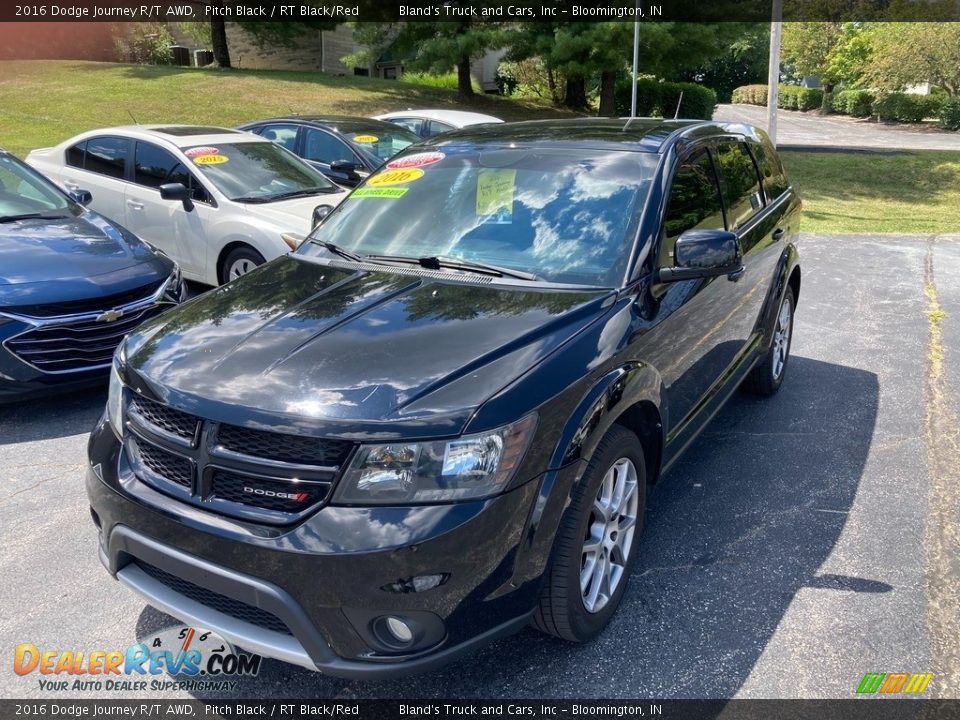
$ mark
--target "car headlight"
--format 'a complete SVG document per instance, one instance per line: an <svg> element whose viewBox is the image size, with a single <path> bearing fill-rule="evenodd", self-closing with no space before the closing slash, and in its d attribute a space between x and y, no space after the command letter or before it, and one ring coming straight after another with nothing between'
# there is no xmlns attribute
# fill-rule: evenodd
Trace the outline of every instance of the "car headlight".
<svg viewBox="0 0 960 720"><path fill-rule="evenodd" d="M448 502L482 498L502 492L508 486L532 439L537 423L536 415L532 414L519 421L495 430L450 440L406 443L402 442L361 446L339 484L333 502L343 504L398 504Z"/></svg>
<svg viewBox="0 0 960 720"><path fill-rule="evenodd" d="M124 408L123 393L124 384L120 376L120 370L125 363L125 343L121 343L115 354L111 369L106 410L108 420L118 438L123 439L123 414Z"/></svg>
<svg viewBox="0 0 960 720"><path fill-rule="evenodd" d="M186 287L183 278L181 269L178 265L174 265L174 269L166 282L162 295L165 300L180 304L185 298Z"/></svg>

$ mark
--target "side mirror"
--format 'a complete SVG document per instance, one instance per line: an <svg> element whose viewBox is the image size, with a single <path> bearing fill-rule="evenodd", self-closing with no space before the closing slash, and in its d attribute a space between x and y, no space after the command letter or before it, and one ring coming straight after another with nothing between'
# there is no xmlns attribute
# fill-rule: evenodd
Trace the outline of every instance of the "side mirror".
<svg viewBox="0 0 960 720"><path fill-rule="evenodd" d="M334 209L332 205L326 204L321 204L314 208L312 216L312 227L315 227L321 223L330 213Z"/></svg>
<svg viewBox="0 0 960 720"><path fill-rule="evenodd" d="M337 160L330 163L330 169L335 172L343 173L351 177L355 175L358 168L357 164L355 162L348 160Z"/></svg>
<svg viewBox="0 0 960 720"><path fill-rule="evenodd" d="M659 269L659 282L670 282L691 279L713 277L735 273L742 269L742 249L736 234L725 230L688 230L677 239L674 250L675 267Z"/></svg>
<svg viewBox="0 0 960 720"><path fill-rule="evenodd" d="M160 195L162 199L167 200L181 201L185 210L189 212L194 208L191 195L191 190L181 183L168 183L159 186Z"/></svg>
<svg viewBox="0 0 960 720"><path fill-rule="evenodd" d="M69 197L79 204L85 206L90 204L93 199L92 193L90 191L82 189L75 189L68 192Z"/></svg>

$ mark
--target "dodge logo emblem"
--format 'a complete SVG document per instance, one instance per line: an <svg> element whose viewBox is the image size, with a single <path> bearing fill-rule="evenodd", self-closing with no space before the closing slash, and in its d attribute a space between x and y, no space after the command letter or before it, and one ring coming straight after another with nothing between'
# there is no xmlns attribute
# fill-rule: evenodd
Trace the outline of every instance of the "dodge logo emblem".
<svg viewBox="0 0 960 720"><path fill-rule="evenodd" d="M117 320L123 316L123 310L108 310L96 317L96 321L101 322L112 322Z"/></svg>

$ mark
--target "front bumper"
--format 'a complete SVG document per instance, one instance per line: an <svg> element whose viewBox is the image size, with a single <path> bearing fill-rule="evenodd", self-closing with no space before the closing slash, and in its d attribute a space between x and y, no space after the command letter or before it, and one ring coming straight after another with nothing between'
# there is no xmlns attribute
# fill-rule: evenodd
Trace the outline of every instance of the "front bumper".
<svg viewBox="0 0 960 720"><path fill-rule="evenodd" d="M541 483L532 481L505 495L483 501L443 506L356 508L328 506L291 527L268 527L217 515L169 498L126 476L120 444L102 421L90 439L91 468L86 481L94 518L100 529L100 558L112 575L162 610L182 620L213 631L244 649L339 677L356 678L394 677L431 670L486 642L525 627L535 605L545 558L531 561L531 552L543 553L544 543L533 543L529 520ZM387 614L411 619L426 631L409 652L385 647L373 628ZM410 578L442 575L442 585L420 592L414 591Z"/></svg>

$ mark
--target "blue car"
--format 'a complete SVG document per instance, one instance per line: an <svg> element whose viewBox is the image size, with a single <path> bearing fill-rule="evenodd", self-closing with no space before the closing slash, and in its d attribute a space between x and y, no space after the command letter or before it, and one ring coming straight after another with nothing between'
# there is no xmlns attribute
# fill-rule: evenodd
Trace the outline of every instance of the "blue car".
<svg viewBox="0 0 960 720"><path fill-rule="evenodd" d="M183 300L185 288L178 265L122 227L84 207L92 199L88 191L75 191L69 194L7 152L0 150L0 403L106 382L115 348L130 330Z"/></svg>

